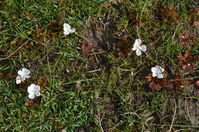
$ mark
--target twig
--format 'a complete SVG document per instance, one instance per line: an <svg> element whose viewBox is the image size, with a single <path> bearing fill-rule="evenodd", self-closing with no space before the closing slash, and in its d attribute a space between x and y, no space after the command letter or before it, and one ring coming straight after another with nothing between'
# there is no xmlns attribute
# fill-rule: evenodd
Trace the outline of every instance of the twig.
<svg viewBox="0 0 199 132"><path fill-rule="evenodd" d="M172 130L172 129L175 119L177 107L176 102L175 100L175 108L174 113L170 127L169 132L173 131Z"/></svg>
<svg viewBox="0 0 199 132"><path fill-rule="evenodd" d="M23 43L20 47L13 52L11 54L4 58L0 58L0 61L7 60L8 59L21 49L23 46L29 42L29 40L27 40L27 41Z"/></svg>
<svg viewBox="0 0 199 132"><path fill-rule="evenodd" d="M102 69L98 69L89 71L87 71L91 73L100 71Z"/></svg>
<svg viewBox="0 0 199 132"><path fill-rule="evenodd" d="M98 121L100 129L101 129L101 132L104 132L101 122L102 122L103 115L101 119L100 118L100 114L99 117L96 115L95 115Z"/></svg>

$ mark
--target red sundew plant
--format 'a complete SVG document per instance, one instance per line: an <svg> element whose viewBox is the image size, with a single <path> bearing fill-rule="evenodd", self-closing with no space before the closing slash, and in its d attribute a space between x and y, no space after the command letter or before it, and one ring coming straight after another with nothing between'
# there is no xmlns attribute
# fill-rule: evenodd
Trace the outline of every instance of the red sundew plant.
<svg viewBox="0 0 199 132"><path fill-rule="evenodd" d="M187 32L183 32L185 33L179 35L180 44L184 47L188 46L189 45L193 45L194 43L194 36Z"/></svg>
<svg viewBox="0 0 199 132"><path fill-rule="evenodd" d="M149 88L151 88L151 89L159 91L160 90L166 85L166 80L161 78L161 79L151 76L153 75L151 73L147 75L146 78L147 79Z"/></svg>
<svg viewBox="0 0 199 132"><path fill-rule="evenodd" d="M186 87L190 86L190 82L184 78L182 74L179 72L177 72L174 77L174 79L169 80L169 88L170 90L179 91L183 88Z"/></svg>
<svg viewBox="0 0 199 132"><path fill-rule="evenodd" d="M192 56L189 50L185 50L187 51L183 54L185 55L178 55L177 57L178 63L184 71L185 70L191 71L195 69L197 67L194 65L194 61L195 63L199 58L195 56Z"/></svg>

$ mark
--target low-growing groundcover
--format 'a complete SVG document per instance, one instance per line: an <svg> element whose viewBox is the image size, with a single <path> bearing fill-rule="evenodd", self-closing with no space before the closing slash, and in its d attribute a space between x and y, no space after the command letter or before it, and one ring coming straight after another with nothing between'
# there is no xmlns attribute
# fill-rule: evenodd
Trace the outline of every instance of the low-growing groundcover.
<svg viewBox="0 0 199 132"><path fill-rule="evenodd" d="M199 131L199 11L199 0L78 0L0 0L0 131L82 131L122 132L153 131ZM22 68L26 68L30 71L25 74L19 72Z"/></svg>

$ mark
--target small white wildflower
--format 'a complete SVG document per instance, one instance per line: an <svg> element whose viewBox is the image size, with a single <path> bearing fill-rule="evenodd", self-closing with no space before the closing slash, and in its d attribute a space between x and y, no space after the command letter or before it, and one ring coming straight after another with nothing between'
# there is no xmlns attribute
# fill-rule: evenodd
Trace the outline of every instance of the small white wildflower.
<svg viewBox="0 0 199 132"><path fill-rule="evenodd" d="M147 49L148 48L144 45L141 45L141 40L140 39L136 39L132 49L134 51L136 51L136 55L139 56L143 53L141 51L145 52Z"/></svg>
<svg viewBox="0 0 199 132"><path fill-rule="evenodd" d="M34 99L36 95L37 96L40 96L40 86L39 85L31 84L28 88L28 93L29 93L28 97L31 99Z"/></svg>
<svg viewBox="0 0 199 132"><path fill-rule="evenodd" d="M160 66L156 65L156 66L151 68L153 78L154 77L158 76L156 77L158 78L163 78L163 76L164 68L163 68Z"/></svg>
<svg viewBox="0 0 199 132"><path fill-rule="evenodd" d="M76 30L71 28L71 26L69 24L65 23L63 25L64 35L70 35L68 34L76 32Z"/></svg>
<svg viewBox="0 0 199 132"><path fill-rule="evenodd" d="M16 84L18 84L22 82L23 81L25 81L25 79L30 78L30 74L29 76L30 72L28 69L24 68L22 68L22 69L18 71L18 76L16 78Z"/></svg>

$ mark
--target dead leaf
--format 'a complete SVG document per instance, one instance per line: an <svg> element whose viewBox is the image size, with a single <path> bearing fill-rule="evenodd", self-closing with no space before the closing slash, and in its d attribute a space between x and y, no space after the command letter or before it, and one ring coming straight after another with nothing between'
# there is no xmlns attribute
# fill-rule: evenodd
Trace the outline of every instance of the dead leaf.
<svg viewBox="0 0 199 132"><path fill-rule="evenodd" d="M17 40L12 40L10 43L10 44L15 45L17 42Z"/></svg>
<svg viewBox="0 0 199 132"><path fill-rule="evenodd" d="M163 22L171 25L172 24L177 24L177 23L179 19L179 17L176 7L168 6L164 5L164 6L159 8L160 10L158 12L158 17L159 17L162 22L163 20Z"/></svg>
<svg viewBox="0 0 199 132"><path fill-rule="evenodd" d="M86 53L90 53L94 51L93 46L93 44L92 43L88 44L90 43L85 43L87 42L83 39L79 39L79 43L81 44L81 52Z"/></svg>
<svg viewBox="0 0 199 132"><path fill-rule="evenodd" d="M150 82L149 86L150 88L158 91L163 87L160 83L155 83L157 82L153 81L151 82Z"/></svg>
<svg viewBox="0 0 199 132"><path fill-rule="evenodd" d="M42 98L40 95L39 97L35 97L33 100L34 104L39 104L41 102L41 98Z"/></svg>
<svg viewBox="0 0 199 132"><path fill-rule="evenodd" d="M93 46L93 44L89 44L83 43L82 46L82 52L87 53L93 52L94 51Z"/></svg>
<svg viewBox="0 0 199 132"><path fill-rule="evenodd" d="M23 81L18 85L20 89L27 89L28 86L27 83L28 80L27 79L25 84L25 81Z"/></svg>
<svg viewBox="0 0 199 132"><path fill-rule="evenodd" d="M63 30L63 26L62 21L64 17L64 12L61 12L56 19L53 20L49 22L49 29L53 32L58 32Z"/></svg>
<svg viewBox="0 0 199 132"><path fill-rule="evenodd" d="M149 83L151 81L154 79L151 73L146 76L145 77Z"/></svg>
<svg viewBox="0 0 199 132"><path fill-rule="evenodd" d="M28 107L32 107L36 104L39 104L41 102L41 98L42 98L40 95L39 97L35 97L32 101L31 99L26 100L26 103L25 101L24 106Z"/></svg>
<svg viewBox="0 0 199 132"><path fill-rule="evenodd" d="M39 77L38 81L37 79L37 83L41 88L42 91L46 86L48 83L48 79L44 77Z"/></svg>
<svg viewBox="0 0 199 132"><path fill-rule="evenodd" d="M33 104L32 100L27 100L24 104L24 106L28 107L32 107L33 105Z"/></svg>
<svg viewBox="0 0 199 132"><path fill-rule="evenodd" d="M140 23L139 19L137 17L138 12L134 11L136 10L132 10L130 11L129 12L129 17L128 15L129 19L129 25L130 25L134 28L136 28Z"/></svg>
<svg viewBox="0 0 199 132"><path fill-rule="evenodd" d="M119 39L117 40L116 49L116 55L120 57L127 57L131 55L131 42L129 40L125 39Z"/></svg>
<svg viewBox="0 0 199 132"><path fill-rule="evenodd" d="M94 45L91 43L87 43L86 40L82 39L79 39L79 42L81 46L81 52L80 50L81 55L85 56L89 61L91 61L95 59L94 55L93 55L89 53L93 53L95 50L94 49Z"/></svg>

